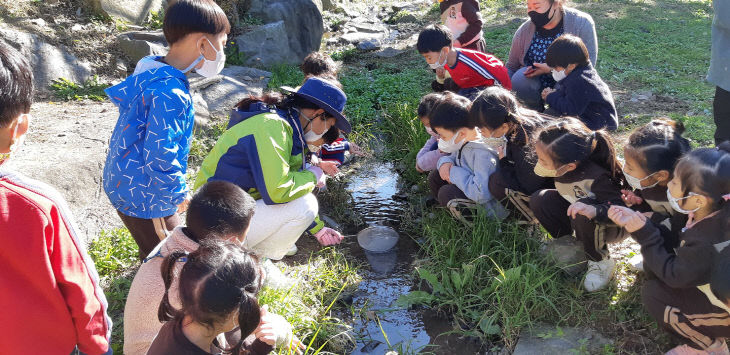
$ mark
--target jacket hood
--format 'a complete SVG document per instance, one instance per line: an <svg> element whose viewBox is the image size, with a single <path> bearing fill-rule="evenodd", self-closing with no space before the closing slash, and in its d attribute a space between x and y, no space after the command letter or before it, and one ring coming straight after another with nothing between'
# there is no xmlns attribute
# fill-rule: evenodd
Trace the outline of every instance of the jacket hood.
<svg viewBox="0 0 730 355"><path fill-rule="evenodd" d="M178 79L183 82L189 90L189 84L185 75L175 67L165 64L158 66L160 62L156 60L160 57L144 57L138 64L138 69L145 68L150 68L146 70L136 70L138 74L130 76L120 83L106 89L105 92L113 103L120 107L126 107L130 105L136 97L151 85L157 82L172 79ZM158 64L152 64L153 61Z"/></svg>

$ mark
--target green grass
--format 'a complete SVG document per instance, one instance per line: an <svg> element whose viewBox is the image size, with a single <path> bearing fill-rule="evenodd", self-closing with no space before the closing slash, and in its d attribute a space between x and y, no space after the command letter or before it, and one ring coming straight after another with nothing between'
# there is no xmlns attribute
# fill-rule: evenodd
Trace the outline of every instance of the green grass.
<svg viewBox="0 0 730 355"><path fill-rule="evenodd" d="M82 84L75 83L65 78L59 78L54 80L50 86L50 88L57 98L67 101L78 101L86 99L97 101L105 101L107 97L104 91L110 85L101 81L98 76L95 75L88 79Z"/></svg>

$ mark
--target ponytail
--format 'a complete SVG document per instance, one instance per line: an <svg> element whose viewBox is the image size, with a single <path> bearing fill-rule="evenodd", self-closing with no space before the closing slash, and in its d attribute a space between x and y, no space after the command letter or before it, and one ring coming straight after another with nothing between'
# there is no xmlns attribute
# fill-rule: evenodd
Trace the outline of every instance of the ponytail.
<svg viewBox="0 0 730 355"><path fill-rule="evenodd" d="M241 296L241 300L239 305L238 322L241 333L241 338L237 344L229 350L231 354L240 354L244 339L249 334L253 333L260 323L261 317L261 310L255 293L258 291L258 286L250 285L240 289Z"/></svg>
<svg viewBox="0 0 730 355"><path fill-rule="evenodd" d="M158 318L160 322L166 322L178 316L180 312L172 306L169 300L169 290L173 280L174 272L174 268L179 258L185 257L187 253L183 251L177 250L168 255L163 261L161 268L161 274L165 288L164 294L158 309Z"/></svg>
<svg viewBox="0 0 730 355"><path fill-rule="evenodd" d="M612 140L607 131L603 130L593 132L593 148L589 158L592 161L610 172L612 178L617 182L623 184L624 180L622 169L616 157L616 151Z"/></svg>
<svg viewBox="0 0 730 355"><path fill-rule="evenodd" d="M514 95L509 91L501 87L493 86L482 91L472 104L469 111L470 118L478 127L485 127L490 130L494 130L506 123L509 127L507 134L512 136L514 142L521 145L525 145L529 144L529 135L537 126L541 126L544 121L537 112L521 107Z"/></svg>

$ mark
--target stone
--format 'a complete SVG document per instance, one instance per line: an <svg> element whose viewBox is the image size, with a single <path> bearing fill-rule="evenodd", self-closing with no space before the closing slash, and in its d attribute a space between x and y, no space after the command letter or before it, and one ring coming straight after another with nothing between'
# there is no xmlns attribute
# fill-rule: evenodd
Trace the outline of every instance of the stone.
<svg viewBox="0 0 730 355"><path fill-rule="evenodd" d="M292 54L290 58L297 58L286 63L299 64L305 56L314 51L319 50L324 32L324 24L320 8L314 0L252 0L251 7L249 13L252 17L260 18L267 24L283 21L284 27L284 35L275 39L281 41L286 37L289 49L287 52Z"/></svg>
<svg viewBox="0 0 730 355"><path fill-rule="evenodd" d="M541 247L540 252L549 260L555 264L568 274L574 276L578 275L584 271L586 267L586 257L582 245L580 245L572 235L567 235L548 242Z"/></svg>
<svg viewBox="0 0 730 355"><path fill-rule="evenodd" d="M418 20L418 18L413 14L409 13L398 17L397 18L395 21L397 23L406 23L417 22Z"/></svg>
<svg viewBox="0 0 730 355"><path fill-rule="evenodd" d="M34 19L28 20L28 22L39 27L43 28L47 26L47 24L45 20L41 18L36 18L38 19Z"/></svg>
<svg viewBox="0 0 730 355"><path fill-rule="evenodd" d="M210 118L211 116L208 108L208 104L198 91L192 94L193 104L195 111L194 124L196 129L204 129L209 127L210 123Z"/></svg>
<svg viewBox="0 0 730 355"><path fill-rule="evenodd" d="M128 74L128 69L125 63L122 59L118 58L116 61L115 65L116 73L115 73L117 77L126 77Z"/></svg>
<svg viewBox="0 0 730 355"><path fill-rule="evenodd" d="M399 55L403 53L404 52L403 50L399 50L392 47L387 47L375 53L376 56L383 58L391 58Z"/></svg>
<svg viewBox="0 0 730 355"><path fill-rule="evenodd" d="M603 353L603 350L606 345L612 345L613 341L590 328L558 327L552 325L538 324L531 329L522 331L514 350L513 355L530 355L534 354L553 355L559 355L575 353L586 354L596 354Z"/></svg>
<svg viewBox="0 0 730 355"><path fill-rule="evenodd" d="M163 0L84 0L87 6L95 13L112 17L120 18L134 24L141 25L147 20L151 12L163 10L163 4L167 2Z"/></svg>
<svg viewBox="0 0 730 355"><path fill-rule="evenodd" d="M64 78L77 83L84 83L92 74L92 70L89 63L78 58L74 55L64 46L56 46L42 40L39 36L23 32L0 25L0 37L12 46L20 50L24 57L29 58L32 69L33 67L34 80L36 91L43 93L49 92L49 87L55 79Z"/></svg>
<svg viewBox="0 0 730 355"><path fill-rule="evenodd" d="M337 6L334 0L322 0L322 9L325 10L330 11L335 10Z"/></svg>
<svg viewBox="0 0 730 355"><path fill-rule="evenodd" d="M289 46L288 42L281 39L287 38L285 25L283 21L280 21L260 26L251 31L236 37L235 41L241 54L242 52L246 59L245 64L258 67L268 67L280 63L293 64L298 63L303 58Z"/></svg>
<svg viewBox="0 0 730 355"><path fill-rule="evenodd" d="M207 104L210 115L224 117L227 115L237 102L251 94L260 95L267 86L271 73L259 69L237 66L230 66L223 69L220 75L220 82L212 84L200 90L201 97ZM241 78L247 76L257 79L256 80L244 82ZM199 84L201 79L194 80L190 80ZM193 73L192 78L201 77Z"/></svg>
<svg viewBox="0 0 730 355"><path fill-rule="evenodd" d="M375 38L373 38L366 40L362 41L357 44L357 48L364 51L369 51L378 49L381 47L381 43L379 39Z"/></svg>
<svg viewBox="0 0 730 355"><path fill-rule="evenodd" d="M161 31L133 31L120 34L118 37L119 47L130 59L134 63L138 62L143 57L151 55L163 55L167 54L168 50L167 44Z"/></svg>
<svg viewBox="0 0 730 355"><path fill-rule="evenodd" d="M353 32L344 34L340 37L342 41L349 43L356 44L365 41L376 40L380 40L384 38L384 34L377 34L357 32Z"/></svg>
<svg viewBox="0 0 730 355"><path fill-rule="evenodd" d="M85 26L81 24L75 24L71 27L71 31L74 32L79 32L85 30Z"/></svg>

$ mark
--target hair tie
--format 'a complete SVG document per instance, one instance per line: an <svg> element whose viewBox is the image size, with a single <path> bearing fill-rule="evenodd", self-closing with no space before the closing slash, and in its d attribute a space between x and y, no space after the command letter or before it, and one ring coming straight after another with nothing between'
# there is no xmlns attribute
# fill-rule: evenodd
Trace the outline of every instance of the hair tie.
<svg viewBox="0 0 730 355"><path fill-rule="evenodd" d="M730 201L730 193L726 194L720 197L722 198L722 199L726 201Z"/></svg>

